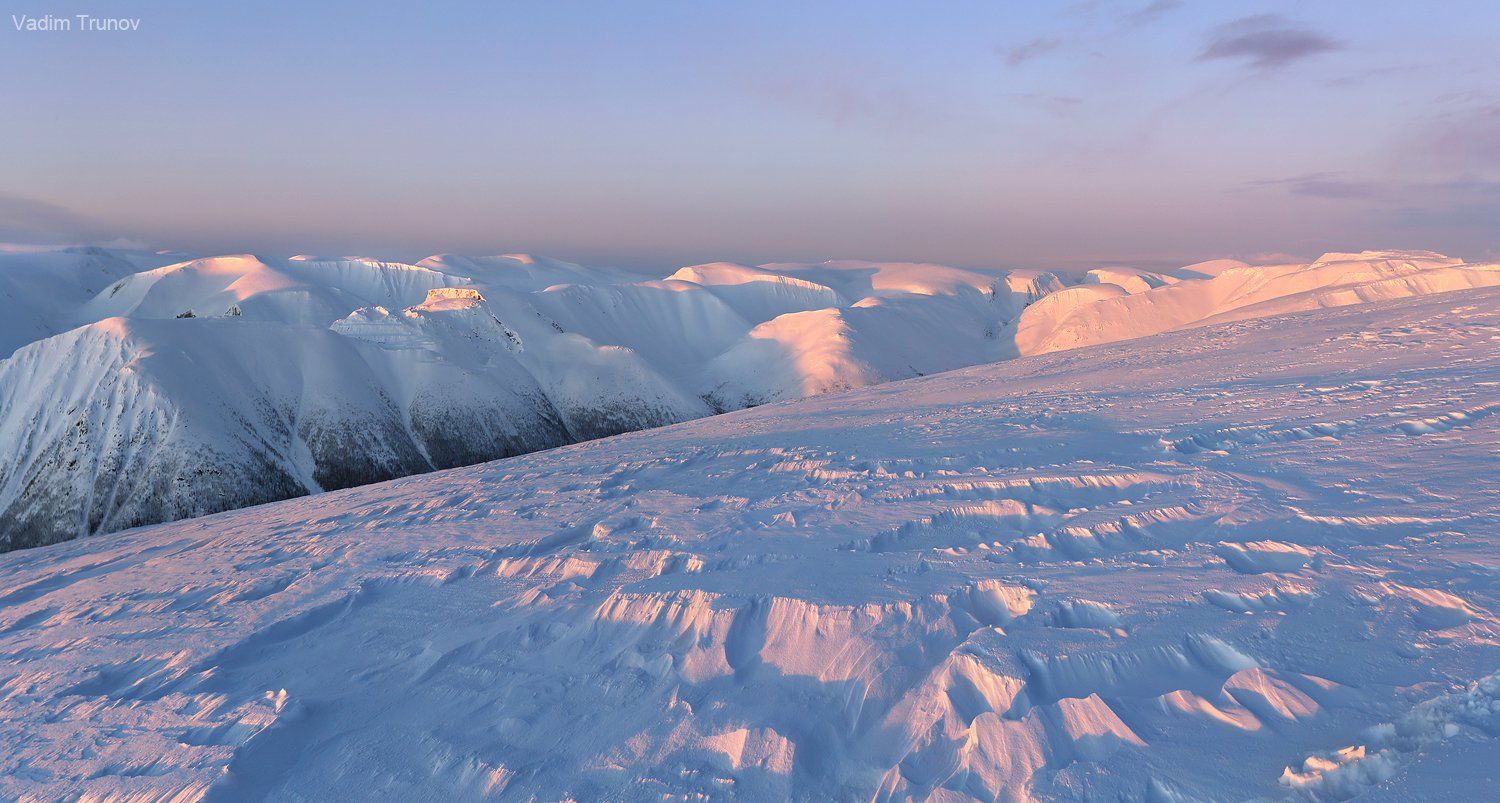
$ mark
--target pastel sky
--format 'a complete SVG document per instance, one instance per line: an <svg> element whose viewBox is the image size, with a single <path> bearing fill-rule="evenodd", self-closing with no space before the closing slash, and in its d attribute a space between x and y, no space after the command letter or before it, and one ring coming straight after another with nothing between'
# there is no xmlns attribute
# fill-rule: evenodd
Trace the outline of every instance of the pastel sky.
<svg viewBox="0 0 1500 803"><path fill-rule="evenodd" d="M707 260L916 259L966 265L1184 264L1201 258L1385 247L1429 248L1468 258L1500 258L1500 6L1490 0L1412 3L1351 0L1252 3L1131 0L1063 3L951 0L737 0L505 0L449 3L12 0L10 13L140 17L139 32L25 32L0 19L0 242L67 243L121 240L205 252L358 253L410 259L435 252L535 252L591 263L661 268Z"/></svg>

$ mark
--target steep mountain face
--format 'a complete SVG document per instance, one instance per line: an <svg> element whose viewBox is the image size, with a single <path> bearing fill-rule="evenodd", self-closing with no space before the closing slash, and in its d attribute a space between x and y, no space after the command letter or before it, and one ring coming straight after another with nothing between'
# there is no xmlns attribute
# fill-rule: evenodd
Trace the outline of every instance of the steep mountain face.
<svg viewBox="0 0 1500 803"><path fill-rule="evenodd" d="M12 549L371 482L556 446L571 439L543 392L520 367L478 372L369 346L323 329L221 319L159 321L113 318L28 346L0 365L0 385L6 391L7 414L0 422L0 529Z"/></svg>
<svg viewBox="0 0 1500 803"><path fill-rule="evenodd" d="M1456 801L1491 798L1500 757L1500 508L1499 287L1210 325L1086 349L1051 353L697 420L490 463L0 556L0 798L172 800L306 799L1144 801L1429 799L1438 780ZM396 343L432 335L442 310L477 311L475 297L435 296ZM338 366L382 351L328 333L327 354ZM96 348L154 378L154 359L98 336ZM187 321L207 334L245 323ZM260 382L290 367L253 367Z"/></svg>
<svg viewBox="0 0 1500 803"><path fill-rule="evenodd" d="M222 256L179 261L172 255L86 250L8 256L0 277L0 332L22 348L0 364L0 548L15 548L480 461L749 407L1038 353L1122 340L1207 323L1500 284L1500 270L1423 252L1332 253L1309 265L1252 266L1226 259L1160 274L1117 267L1092 270L1075 281L1040 271L959 269L939 265L853 261L753 266L719 263L685 267L658 281L526 255L473 258L441 254L413 265L362 258Z"/></svg>
<svg viewBox="0 0 1500 803"><path fill-rule="evenodd" d="M333 324L330 329L351 338L374 343L389 352L460 367L471 373L499 380L502 385L531 387L554 408L570 440L584 440L701 417L709 413L700 400L683 394L629 347L600 346L582 336L536 328L535 337L524 339L497 316L482 294L472 287L431 290L423 303L394 314L382 307L362 308Z"/></svg>

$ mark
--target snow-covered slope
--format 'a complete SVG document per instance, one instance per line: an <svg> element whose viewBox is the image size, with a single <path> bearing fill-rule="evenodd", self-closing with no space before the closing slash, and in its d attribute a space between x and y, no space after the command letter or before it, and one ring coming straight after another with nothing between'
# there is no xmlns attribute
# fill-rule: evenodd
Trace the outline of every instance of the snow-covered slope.
<svg viewBox="0 0 1500 803"><path fill-rule="evenodd" d="M1208 279L1178 281L1145 291L1108 283L1084 285L1096 292L1071 291L1076 295L1051 299L1054 303L1029 309L1018 322L1014 341L1023 355L1128 339L1203 323L1257 317L1500 284L1500 265L1473 266L1431 252L1365 252L1358 254L1326 254L1311 265L1227 266ZM1121 292L1101 292L1119 286Z"/></svg>
<svg viewBox="0 0 1500 803"><path fill-rule="evenodd" d="M176 261L181 256L95 248L72 248L59 251L36 253L0 253L0 360L27 343L65 331L78 323L76 310L114 282L138 272Z"/></svg>
<svg viewBox="0 0 1500 803"><path fill-rule="evenodd" d="M1439 777L1455 800L1488 796L1500 759L1500 507L1500 288L1236 322L991 365L726 415L495 462L0 557L0 797L107 799L477 799L1139 800L1342 799L1371 790L1395 799L1425 799Z"/></svg>
<svg viewBox="0 0 1500 803"><path fill-rule="evenodd" d="M1423 252L1332 253L1310 265L1253 266L1225 259L1162 274L1118 267L1091 270L1072 283L1048 272L851 261L753 266L716 263L685 267L657 280L521 254L477 258L443 255L408 264L365 258L219 256L160 264L170 256L89 249L8 257L0 274L0 334L22 350L0 364L0 549L45 542L466 462L755 406L1066 348L1120 340L1212 322L1500 284L1500 270ZM338 448L349 469L335 472L329 455L303 455L307 410L345 430L371 398L388 399L369 438L354 437ZM122 486L113 469L128 454L133 476ZM138 368L182 365L169 380Z"/></svg>
<svg viewBox="0 0 1500 803"><path fill-rule="evenodd" d="M544 393L514 361L473 372L411 352L386 351L320 328L281 326L232 319L158 320L111 318L26 347L0 366L0 384L9 389L6 414L0 421L0 527L10 549L228 509L557 446L571 440Z"/></svg>
<svg viewBox="0 0 1500 803"><path fill-rule="evenodd" d="M470 284L470 280L422 267L357 258L333 261L305 259L269 260L251 255L233 255L193 260L127 276L97 295L79 314L85 321L120 316L160 319L191 315L206 316L243 315L251 319L324 326L357 306L374 305L401 307L420 302L430 289Z"/></svg>
<svg viewBox="0 0 1500 803"><path fill-rule="evenodd" d="M579 283L589 284L606 283L624 283L638 280L639 276L610 268L586 267L576 264L530 254L513 254L481 257L441 254L418 261L417 266L452 275L465 277L493 288L506 288L525 291L542 290L553 285Z"/></svg>

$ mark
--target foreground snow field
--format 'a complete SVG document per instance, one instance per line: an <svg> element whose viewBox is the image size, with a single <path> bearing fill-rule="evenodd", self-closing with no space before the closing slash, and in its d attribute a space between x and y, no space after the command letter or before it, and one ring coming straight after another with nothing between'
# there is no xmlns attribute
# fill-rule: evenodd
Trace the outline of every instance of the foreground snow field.
<svg viewBox="0 0 1500 803"><path fill-rule="evenodd" d="M1458 799L1492 793L1500 760L1500 582L1500 289L1479 289L1190 329L1121 344L1067 351L740 412L491 463L0 556L0 797L378 799L503 797L519 799L1187 799L1419 797L1439 788Z"/></svg>

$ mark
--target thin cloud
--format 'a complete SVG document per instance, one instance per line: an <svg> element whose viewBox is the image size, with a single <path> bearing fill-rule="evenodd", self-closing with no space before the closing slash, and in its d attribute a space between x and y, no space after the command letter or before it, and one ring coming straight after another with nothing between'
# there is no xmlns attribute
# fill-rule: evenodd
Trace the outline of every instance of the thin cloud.
<svg viewBox="0 0 1500 803"><path fill-rule="evenodd" d="M1045 54L1056 50L1062 46L1062 40L1054 36L1035 39L1010 49L1001 55L1007 66L1014 68Z"/></svg>
<svg viewBox="0 0 1500 803"><path fill-rule="evenodd" d="M1348 176L1340 173L1311 173L1293 177L1254 182L1240 187L1239 191L1280 190L1289 195L1347 204L1377 230L1401 232L1403 237L1438 237L1445 245L1443 250L1490 254L1500 246L1500 181L1471 178L1419 181L1367 179Z"/></svg>
<svg viewBox="0 0 1500 803"><path fill-rule="evenodd" d="M1240 190L1280 189L1291 195L1323 199L1383 202L1405 202L1415 200L1445 204L1463 204L1500 202L1500 182L1468 178L1431 181L1380 180L1354 177L1334 172L1316 172L1290 177L1257 181L1241 186Z"/></svg>
<svg viewBox="0 0 1500 803"><path fill-rule="evenodd" d="M1493 173L1500 170L1500 103L1492 103L1439 115L1417 127L1402 147L1403 156L1414 163L1454 172L1469 173L1479 171Z"/></svg>
<svg viewBox="0 0 1500 803"><path fill-rule="evenodd" d="M0 192L0 241L42 245L69 245L101 241L115 237L113 233L106 232L100 225L60 205L36 199Z"/></svg>
<svg viewBox="0 0 1500 803"><path fill-rule="evenodd" d="M1338 88L1351 87L1396 76L1409 75L1415 71L1424 68L1420 65L1411 65L1391 65L1367 69L1330 79L1326 82L1327 86Z"/></svg>
<svg viewBox="0 0 1500 803"><path fill-rule="evenodd" d="M1266 14L1242 18L1216 28L1198 56L1198 60L1239 60L1259 70L1266 71L1279 69L1297 61L1342 48L1341 43L1325 34L1297 25L1279 15Z"/></svg>
<svg viewBox="0 0 1500 803"><path fill-rule="evenodd" d="M1085 102L1082 98L1074 96L1032 92L1015 94L1016 99L1027 105L1060 115L1074 111Z"/></svg>
<svg viewBox="0 0 1500 803"><path fill-rule="evenodd" d="M1377 182L1352 179L1337 173L1319 172L1285 178L1256 181L1242 188L1254 190L1265 189L1281 189L1289 194L1302 197L1349 200L1377 200L1390 194L1392 187Z"/></svg>
<svg viewBox="0 0 1500 803"><path fill-rule="evenodd" d="M1133 26L1143 26L1153 23L1182 5L1181 0L1154 0L1154 1L1122 16L1123 21L1127 24Z"/></svg>
<svg viewBox="0 0 1500 803"><path fill-rule="evenodd" d="M1076 106L1083 103L1082 98L1074 96L1039 93L1023 93L1016 96L1027 102L1050 106Z"/></svg>
<svg viewBox="0 0 1500 803"><path fill-rule="evenodd" d="M1395 210L1389 218L1393 227L1446 231L1466 230L1489 235L1491 248L1497 241L1492 233L1500 226L1500 200L1488 202L1477 200L1444 204L1402 206Z"/></svg>
<svg viewBox="0 0 1500 803"><path fill-rule="evenodd" d="M795 77L774 78L758 82L750 87L752 92L783 107L840 125L876 129L895 134L911 134L961 122L968 122L969 109L961 110L934 101L930 93L921 92L886 76L867 74L857 75L834 69L825 69L819 75L809 70Z"/></svg>

